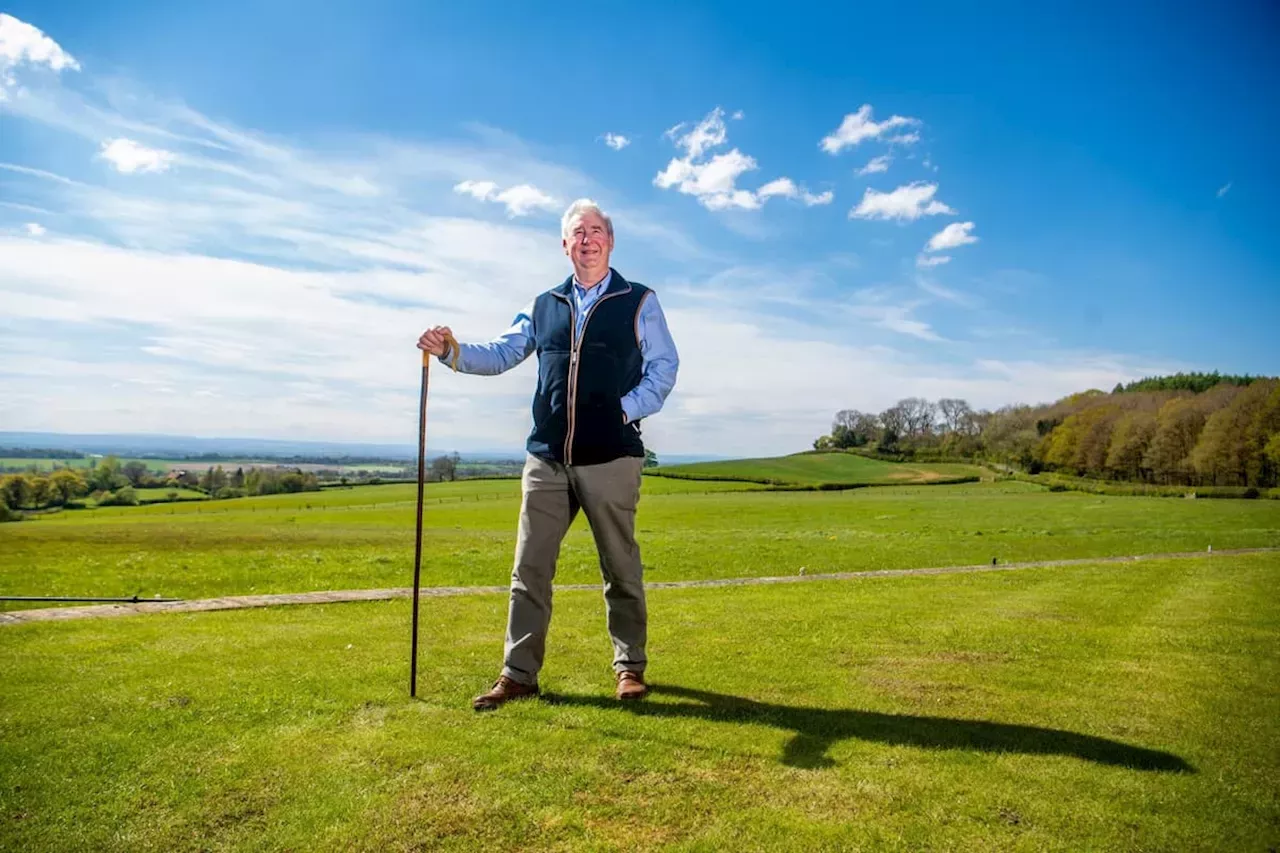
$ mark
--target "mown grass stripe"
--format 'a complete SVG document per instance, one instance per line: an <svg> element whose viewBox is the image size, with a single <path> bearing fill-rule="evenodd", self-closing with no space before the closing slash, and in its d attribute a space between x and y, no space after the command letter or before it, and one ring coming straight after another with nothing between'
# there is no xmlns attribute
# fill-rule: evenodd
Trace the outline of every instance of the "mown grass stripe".
<svg viewBox="0 0 1280 853"><path fill-rule="evenodd" d="M222 597L180 601L33 609L0 614L0 625L21 623L139 615L153 613L198 612L307 604L324 604L408 598L412 595L411 587ZM764 577L751 577L649 582L647 589L678 589L765 585L868 578L1021 570L1035 568L1126 563L1144 560L1206 558L1277 552L1280 548L1246 548L1203 552L1184 552L1091 558L1014 562L1002 564L876 570ZM420 596L436 598L482 595L507 594L508 586L422 587ZM565 591L591 591L600 589L598 584L565 584L556 588Z"/></svg>

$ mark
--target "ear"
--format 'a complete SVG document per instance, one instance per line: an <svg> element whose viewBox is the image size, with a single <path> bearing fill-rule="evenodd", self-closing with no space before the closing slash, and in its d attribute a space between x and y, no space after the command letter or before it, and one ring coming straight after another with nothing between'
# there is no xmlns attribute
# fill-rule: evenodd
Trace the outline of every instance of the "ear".
<svg viewBox="0 0 1280 853"><path fill-rule="evenodd" d="M567 239L562 238L562 247L564 252L566 256L570 256L570 252L569 245Z"/></svg>

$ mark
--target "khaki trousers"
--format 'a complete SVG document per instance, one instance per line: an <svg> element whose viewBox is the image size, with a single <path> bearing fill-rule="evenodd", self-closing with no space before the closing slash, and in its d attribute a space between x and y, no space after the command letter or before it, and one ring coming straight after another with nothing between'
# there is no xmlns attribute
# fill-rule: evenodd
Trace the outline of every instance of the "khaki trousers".
<svg viewBox="0 0 1280 853"><path fill-rule="evenodd" d="M546 639L551 619L553 579L562 540L580 508L586 515L597 547L603 579L608 631L614 647L613 669L643 672L646 667L647 616L640 552L634 533L643 458L625 457L597 465L561 465L529 454L522 475L522 503L510 593L509 613L504 652L503 675L525 685L535 685L544 660Z"/></svg>

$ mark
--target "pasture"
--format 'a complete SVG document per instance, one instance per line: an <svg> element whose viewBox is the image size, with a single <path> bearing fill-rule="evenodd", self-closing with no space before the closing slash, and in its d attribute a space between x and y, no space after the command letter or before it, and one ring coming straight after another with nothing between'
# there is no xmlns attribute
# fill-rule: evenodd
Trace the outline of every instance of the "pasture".
<svg viewBox="0 0 1280 853"><path fill-rule="evenodd" d="M1196 558L709 589L651 590L651 699L625 708L613 701L600 593L559 591L541 698L477 716L467 702L497 675L506 608L503 594L424 600L419 700L407 699L408 602L398 601L0 626L0 850L320 849L887 850L1268 849L1280 844L1280 554ZM645 478L637 525L650 581L826 572L1280 546L1280 502L1104 497L1011 482L801 492L768 490L752 483ZM6 594L205 596L407 585L412 573L414 486L391 485L259 498L76 511L0 526L0 588ZM427 491L424 582L442 585L503 585L509 573L519 482L498 480L432 484ZM566 538L557 579L577 584L599 579L589 532L581 518Z"/></svg>
<svg viewBox="0 0 1280 853"><path fill-rule="evenodd" d="M637 525L648 580L747 577L883 569L1191 551L1280 545L1280 502L1127 498L1051 492L1040 486L1015 482L803 492L772 492L753 484L645 477ZM397 484L265 497L67 512L0 526L0 595L191 597L401 586L411 582L416 486ZM508 581L519 500L519 481L495 480L430 484L425 515L423 579L427 585L500 585ZM579 518L565 539L557 574L562 583L588 583L599 579L593 542L584 518Z"/></svg>
<svg viewBox="0 0 1280 853"><path fill-rule="evenodd" d="M896 463L848 453L803 453L779 457L717 461L658 467L654 473L671 477L714 480L727 479L813 487L935 484L959 482L981 478L985 471L976 465L951 463Z"/></svg>

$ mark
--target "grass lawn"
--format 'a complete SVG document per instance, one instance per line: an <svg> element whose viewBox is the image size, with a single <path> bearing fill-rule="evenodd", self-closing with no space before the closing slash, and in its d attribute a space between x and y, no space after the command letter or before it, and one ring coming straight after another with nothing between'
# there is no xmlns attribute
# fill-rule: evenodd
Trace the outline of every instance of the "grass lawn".
<svg viewBox="0 0 1280 853"><path fill-rule="evenodd" d="M977 465L938 463L895 463L847 453L807 453L781 457L704 462L673 466L661 466L652 470L660 475L710 479L720 478L763 481L781 484L809 486L833 485L904 485L940 483L982 476L983 470Z"/></svg>
<svg viewBox="0 0 1280 853"><path fill-rule="evenodd" d="M1034 560L1280 545L1280 502L1109 497L1070 492L1051 493L1040 486L1015 482L851 490L843 492L771 492L746 484L646 478L637 522L649 580L796 574L804 566L810 573ZM257 498L67 512L0 526L0 595L184 597L397 586L411 583L415 485L386 485ZM509 577L519 502L518 480L431 484L425 515L424 582L430 585L504 585ZM563 582L593 582L600 577L594 545L584 519L577 520L562 548L558 577Z"/></svg>
<svg viewBox="0 0 1280 853"><path fill-rule="evenodd" d="M202 492L185 488L137 488L135 493L140 503L159 502L168 501L170 492L176 492L176 500L208 500L208 495Z"/></svg>
<svg viewBox="0 0 1280 853"><path fill-rule="evenodd" d="M87 469L98 464L105 456L68 459L53 459L42 457L0 457L0 469L15 469L28 470L33 466L40 472L50 472L56 468L69 467L80 469ZM117 457L121 465L134 461L140 461L151 471L166 471L172 468L194 467L200 470L198 462L130 457Z"/></svg>
<svg viewBox="0 0 1280 853"><path fill-rule="evenodd" d="M406 601L14 626L0 630L0 850L432 849L913 850L1268 850L1280 843L1280 555L1260 555L989 573L651 593L651 701L627 708L613 702L600 594L560 592L543 686L550 695L480 716L466 702L496 674L505 612L503 596L425 601L419 702L407 699L408 609Z"/></svg>

